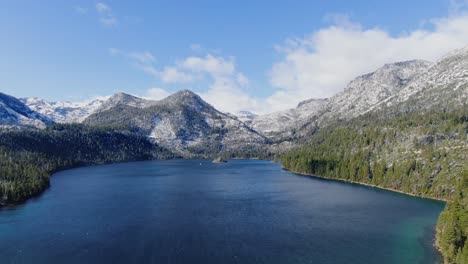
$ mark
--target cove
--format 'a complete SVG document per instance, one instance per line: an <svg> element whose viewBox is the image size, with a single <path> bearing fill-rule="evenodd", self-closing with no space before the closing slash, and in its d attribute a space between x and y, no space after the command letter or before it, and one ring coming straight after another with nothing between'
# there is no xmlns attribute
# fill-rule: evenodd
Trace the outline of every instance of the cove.
<svg viewBox="0 0 468 264"><path fill-rule="evenodd" d="M279 164L270 161L252 160L232 160L227 163L213 164L207 160L170 160L137 162L77 168L57 173L51 178L51 187L42 195L19 206L0 209L0 263L441 263L440 257L433 246L435 223L445 203L358 185L300 176L283 170Z"/></svg>

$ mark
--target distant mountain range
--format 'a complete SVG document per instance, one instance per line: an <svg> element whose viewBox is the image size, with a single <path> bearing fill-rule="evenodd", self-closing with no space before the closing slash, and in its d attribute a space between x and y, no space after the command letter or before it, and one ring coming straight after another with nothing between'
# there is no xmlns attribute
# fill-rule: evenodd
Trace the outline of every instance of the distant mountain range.
<svg viewBox="0 0 468 264"><path fill-rule="evenodd" d="M360 76L349 82L343 91L330 98L322 99L310 99L302 102L295 108L264 115L257 115L247 111L231 114L220 112L189 90L180 91L160 101L147 100L123 93L118 93L107 99L99 99L86 103L48 102L39 98L27 98L19 99L0 93L0 124L6 127L16 126L41 127L54 123L83 123L93 126L110 126L133 131L147 136L162 146L184 152L195 153L209 151L243 151L267 146L275 151L287 150L294 146L296 141L317 129L341 120L348 120L367 113L378 112L382 115L434 109L447 109L466 104L468 96L468 47L448 54L435 63L417 60L387 64L371 73Z"/></svg>
<svg viewBox="0 0 468 264"><path fill-rule="evenodd" d="M98 110L106 101L97 99L90 102L84 103L60 102L49 102L40 98L35 97L33 98L24 98L18 99L26 105L31 109L47 117L54 122L59 123L77 123L82 122L85 118Z"/></svg>

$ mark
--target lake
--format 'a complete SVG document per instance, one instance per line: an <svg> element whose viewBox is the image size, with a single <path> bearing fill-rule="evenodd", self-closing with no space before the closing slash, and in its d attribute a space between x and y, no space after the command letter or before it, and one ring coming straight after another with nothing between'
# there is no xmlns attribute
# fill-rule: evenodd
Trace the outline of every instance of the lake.
<svg viewBox="0 0 468 264"><path fill-rule="evenodd" d="M171 160L126 163L78 168L57 173L51 179L51 187L42 195L16 207L0 209L0 263L239 263L440 263L440 258L433 246L435 223L445 204L436 201L417 198L369 187L296 175L281 169L280 165L271 161L235 160L221 164L213 164L207 160Z"/></svg>

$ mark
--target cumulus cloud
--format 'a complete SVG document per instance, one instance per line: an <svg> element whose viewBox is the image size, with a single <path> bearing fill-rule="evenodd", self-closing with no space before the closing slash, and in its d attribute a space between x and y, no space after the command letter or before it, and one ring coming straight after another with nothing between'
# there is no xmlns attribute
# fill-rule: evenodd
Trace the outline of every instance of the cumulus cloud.
<svg viewBox="0 0 468 264"><path fill-rule="evenodd" d="M277 47L283 58L272 66L269 72L269 77L271 85L279 89L265 101L275 109L277 104L286 107L293 107L301 100L309 98L319 98L330 97L343 89L349 81L359 75L371 72L386 63L416 59L435 61L445 53L468 44L468 15L459 15L430 21L429 29L421 29L395 36L379 28L365 28L358 23L351 21L345 16L335 16L330 19L335 23L330 26L319 30L300 38L286 40L284 44Z"/></svg>
<svg viewBox="0 0 468 264"><path fill-rule="evenodd" d="M156 76L160 77L161 80L165 83L189 83L193 82L195 78L193 74L187 73L180 70L176 67L168 66L169 67L164 67L164 69L160 71L155 70L151 69L150 73L151 72Z"/></svg>
<svg viewBox="0 0 468 264"><path fill-rule="evenodd" d="M245 75L237 70L234 57L230 57L216 56L212 54L207 54L204 56L190 56L181 60L176 61L173 65L166 66L159 69L151 65L141 68L147 73L161 80L163 83L184 85L191 84L201 84L206 85L207 89L199 92L199 95L220 110L228 112L236 112L243 109L256 109L258 104L256 99L252 98L247 92L247 88L249 81Z"/></svg>
<svg viewBox="0 0 468 264"><path fill-rule="evenodd" d="M189 56L181 60L177 60L173 64L159 67L155 65L155 57L149 52L130 52L114 48L109 48L108 53L114 56L120 56L131 60L133 65L167 85L179 85L191 86L196 84L207 87L206 89L198 92L199 95L220 110L228 112L235 112L246 109L260 111L260 105L257 99L251 97L247 91L249 84L249 79L241 72L236 69L235 57L230 57L216 56L209 53L203 56ZM156 100L161 99L169 95L168 90L161 88L152 88L147 90L143 97Z"/></svg>
<svg viewBox="0 0 468 264"><path fill-rule="evenodd" d="M447 17L430 20L416 30L393 35L378 27L366 27L350 19L345 15L331 15L326 17L330 25L300 37L288 39L274 47L281 57L268 70L267 77L272 87L270 96L263 98L252 96L254 87L252 87L246 75L239 70L234 57L201 50L196 46L192 46L192 51L206 54L198 56L189 56L168 65L158 66L153 65L155 60L151 53L132 53L114 49L108 49L113 56L118 54L134 61L140 69L168 85L176 85L177 89L198 87L197 91L206 100L220 110L228 112L236 112L240 110L247 110L259 113L267 113L294 107L301 101L311 98L323 98L332 96L345 88L346 84L357 76L371 72L387 63L416 59L435 61L449 51L466 46L468 42L468 13L457 11ZM459 1L456 10L462 10L463 6ZM156 90L165 96L164 89Z"/></svg>

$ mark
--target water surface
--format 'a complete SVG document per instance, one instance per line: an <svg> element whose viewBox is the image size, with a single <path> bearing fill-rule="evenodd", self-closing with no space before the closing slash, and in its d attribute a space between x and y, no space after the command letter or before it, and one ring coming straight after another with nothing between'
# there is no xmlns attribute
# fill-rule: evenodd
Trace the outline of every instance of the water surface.
<svg viewBox="0 0 468 264"><path fill-rule="evenodd" d="M51 180L51 188L39 197L19 206L0 210L0 263L255 263L437 263L441 260L433 247L434 227L438 216L443 207L442 203L357 185L304 177L281 170L280 165L269 161L234 160L223 164L213 164L205 160L172 160L128 163L80 168L56 173Z"/></svg>

